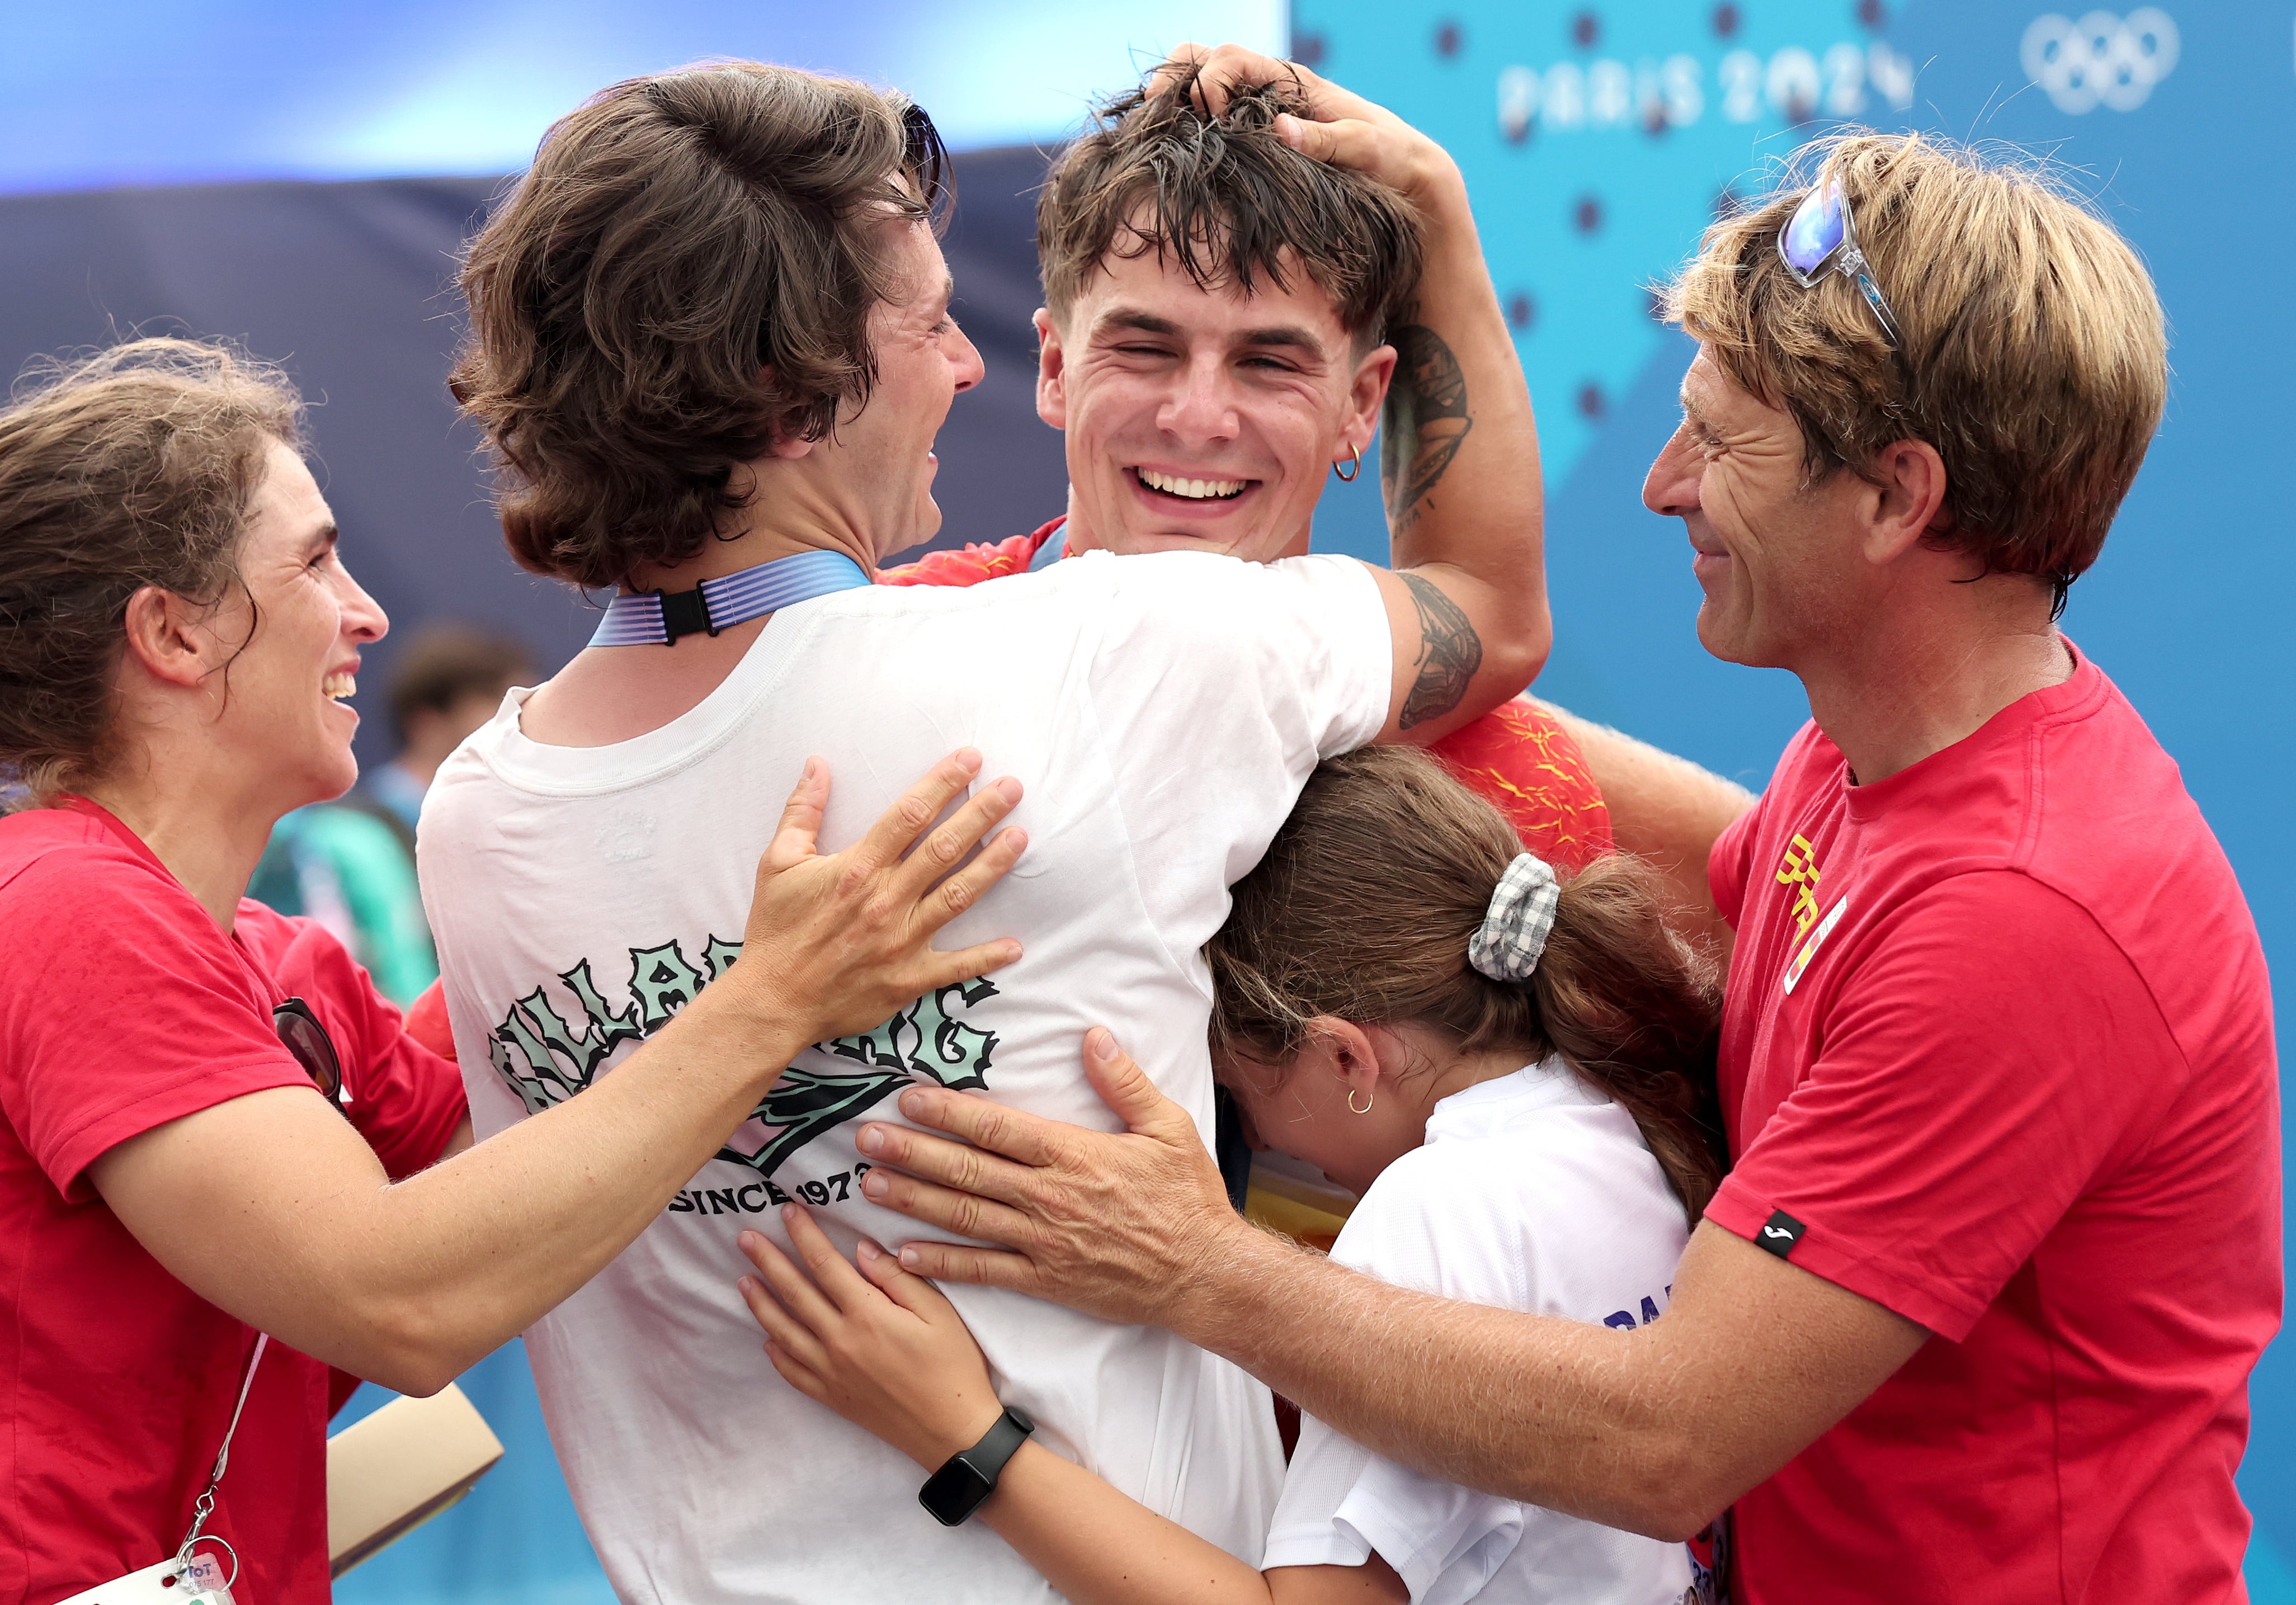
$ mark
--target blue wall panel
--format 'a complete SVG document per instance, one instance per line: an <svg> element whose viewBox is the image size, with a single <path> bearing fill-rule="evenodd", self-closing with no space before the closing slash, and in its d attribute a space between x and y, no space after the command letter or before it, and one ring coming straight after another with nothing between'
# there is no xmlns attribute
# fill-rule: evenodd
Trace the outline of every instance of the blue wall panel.
<svg viewBox="0 0 2296 1605"><path fill-rule="evenodd" d="M2296 238L2289 175L2296 142L2296 10L2245 0L2075 16L2102 30L2085 73L2077 26L2043 4L1955 0L1588 4L1518 0L1401 5L1361 0L1299 0L1294 49L1332 77L1436 133L1464 165L1502 298L1526 297L1516 338L1542 418L1549 482L1548 553L1560 639L1540 691L1758 787L1807 707L1791 678L1709 659L1692 634L1698 597L1680 528L1638 505L1642 474L1677 420L1673 393L1693 348L1651 320L1643 291L1691 253L1719 194L1750 190L1795 145L1849 118L1881 129L1917 129L2044 154L2135 243L2155 275L2171 325L2173 389L2161 432L2097 567L2075 587L2065 627L2116 678L2176 758L2241 877L2286 1003L2296 942L2296 858L2284 819L2296 767L2296 653L2282 580L2296 536L2285 481L2292 450ZM2296 1601L2296 1367L2284 1340L2268 1353L2253 1382L2254 1427L2242 1485L2259 1525L2251 1583L2258 1601ZM1319 522L1319 544L1372 554L1385 546L1376 497L1366 485L1339 497Z"/></svg>

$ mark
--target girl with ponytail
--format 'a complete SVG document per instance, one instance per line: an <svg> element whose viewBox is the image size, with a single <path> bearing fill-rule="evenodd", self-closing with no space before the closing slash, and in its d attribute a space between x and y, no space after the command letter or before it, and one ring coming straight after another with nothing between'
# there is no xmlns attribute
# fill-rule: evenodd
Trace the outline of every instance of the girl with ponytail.
<svg viewBox="0 0 2296 1605"><path fill-rule="evenodd" d="M1214 1066L1246 1111L1256 1146L1279 1149L1364 1195L1332 1255L1369 1274L1454 1298L1634 1329L1664 1310L1677 1259L1723 1170L1712 1079L1721 994L1710 966L1668 930L1656 877L1631 859L1603 858L1566 882L1521 847L1505 817L1420 751L1380 746L1324 763L1258 867L1234 888L1232 914L1208 950L1215 985ZM1682 1547L1438 1481L1376 1455L1307 1417L1263 1555L1234 1557L1167 1520L1031 1438L1013 1451L979 1515L1078 1605L1186 1601L1668 1605L1712 1598L1713 1580ZM934 1471L1000 1416L984 1360L946 1298L872 1244L855 1270L829 1258L827 1298L777 1298L753 1279L743 1284L783 1376ZM775 1285L795 1291L806 1272L785 1259Z"/></svg>
<svg viewBox="0 0 2296 1605"><path fill-rule="evenodd" d="M1322 765L1259 865L1234 888L1232 913L1208 949L1217 992L1212 1027L1215 1066L1250 1115L1259 1142L1307 1160L1359 1193L1401 1153L1421 1146L1434 1104L1470 1085L1545 1065L1629 1118L1690 1224L1697 1219L1721 1177L1723 1143L1713 1085L1720 1001L1719 978L1665 925L1658 880L1636 859L1611 855L1565 881L1526 852L1500 813L1414 749L1364 749Z"/></svg>

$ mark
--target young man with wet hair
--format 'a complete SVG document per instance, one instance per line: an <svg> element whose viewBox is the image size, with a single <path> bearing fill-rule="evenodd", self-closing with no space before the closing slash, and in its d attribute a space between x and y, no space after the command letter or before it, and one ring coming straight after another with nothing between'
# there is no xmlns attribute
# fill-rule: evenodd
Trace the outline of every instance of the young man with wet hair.
<svg viewBox="0 0 2296 1605"><path fill-rule="evenodd" d="M1139 88L1111 98L1055 160L1038 197L1038 245L1046 304L1037 311L1039 415L1064 433L1070 486L1065 512L1029 535L929 555L880 575L885 584L964 585L1037 568L1078 552L1218 551L1259 562L1306 553L1326 476L1353 479L1384 411L1381 468L1391 525L1404 532L1422 518L1538 522L1542 494L1530 405L1456 164L1433 142L1377 106L1330 85L1282 74L1274 62L1231 53L1263 81L1197 85L1203 47L1189 45ZM1518 696L1434 743L1431 749L1506 813L1532 851L1569 868L1611 848L1611 820L1580 746L1554 710ZM1284 133L1308 114L1352 119L1369 136L1331 163L1303 156ZM1543 570L1525 577L1544 599Z"/></svg>
<svg viewBox="0 0 2296 1605"><path fill-rule="evenodd" d="M902 1262L939 1280L1012 1287L1120 1320L1159 1322L1244 1366L1343 1434L1428 1475L1658 1536L1686 1536L1733 1505L1742 1601L2238 1601L2249 1522L2233 1479L2248 1432L2247 1378L2281 1318L2280 1175L2271 1001L2258 935L2228 864L2169 758L2121 693L2054 626L2068 588L2095 560L2161 414L2167 383L2163 315L2143 266L2114 230L2030 173L1924 139L1862 135L1831 143L1767 203L1714 225L1670 303L1701 348L1682 387L1684 422L1651 468L1644 500L1686 528L1702 590L1699 637L1720 659L1795 672L1812 708L1762 798L1712 840L1702 892L1735 929L1718 1059L1732 1168L1694 1232L1668 1298L1601 1328L1447 1302L1362 1277L1236 1222L1185 1126L1105 1033L1089 1036L1086 1060L1130 1134L1078 1131L936 1089L904 1093L899 1112L1008 1157L878 1124L860 1133L873 1199L1016 1251L912 1241Z"/></svg>
<svg viewBox="0 0 2296 1605"><path fill-rule="evenodd" d="M935 531L933 436L981 362L948 313L953 288L931 226L942 170L931 123L901 96L782 68L724 62L615 85L556 125L466 258L472 336L454 382L502 459L504 532L529 569L616 591L591 648L474 734L441 769L425 807L421 864L475 1126L489 1133L577 1097L736 962L758 833L743 799L785 792L815 754L836 780L821 835L834 846L885 804L889 785L961 744L978 748L1029 847L1009 882L951 926L1021 932L1026 952L991 982L939 989L872 1030L800 1054L735 1137L627 1253L528 1336L546 1416L590 1537L625 1601L1049 1601L1050 1588L988 1533L936 1523L906 1460L763 1375L735 1280L745 1231L781 1235L779 1208L811 1202L845 1243L900 1225L863 1195L854 1122L916 1080L980 1090L1017 1110L1106 1121L1073 1059L1075 1036L1113 1007L1204 1142L1212 1120L1204 944L1320 757L1373 741L1435 741L1511 696L1538 671L1547 641L1536 503L1493 518L1420 517L1400 541L1398 573L1324 555L1250 564L1202 550L1124 559L1087 552L1044 573L971 589L873 585L872 570ZM1240 1555L1258 1555L1282 1467L1267 1390L1184 1340L990 1290L959 1295L988 1355L1039 1435L1152 1507ZM1331 314L1262 283L1258 301L1351 373L1365 360ZM1371 177L1347 175L1345 204L1394 218L1396 261L1412 257L1410 218ZM1317 385L1300 405L1346 409L1366 442L1380 385Z"/></svg>

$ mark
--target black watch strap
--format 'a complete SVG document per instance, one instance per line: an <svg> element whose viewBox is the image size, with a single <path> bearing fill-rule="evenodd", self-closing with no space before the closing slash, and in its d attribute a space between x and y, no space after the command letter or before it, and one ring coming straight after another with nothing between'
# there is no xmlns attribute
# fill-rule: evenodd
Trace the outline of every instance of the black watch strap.
<svg viewBox="0 0 2296 1605"><path fill-rule="evenodd" d="M919 1494L920 1503L944 1526L954 1527L964 1523L993 1493L1004 1467L1034 1429L1034 1422L1020 1410L1010 1405L977 1444L952 1457L927 1479Z"/></svg>

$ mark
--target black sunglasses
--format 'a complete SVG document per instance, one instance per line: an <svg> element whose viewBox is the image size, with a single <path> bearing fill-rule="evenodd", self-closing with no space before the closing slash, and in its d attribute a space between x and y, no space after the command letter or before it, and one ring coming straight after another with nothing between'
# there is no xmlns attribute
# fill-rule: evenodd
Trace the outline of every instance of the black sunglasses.
<svg viewBox="0 0 2296 1605"><path fill-rule="evenodd" d="M309 1004L299 997L290 997L274 1008L274 1024L280 1040L330 1102L339 1107L343 1078L339 1059L328 1034Z"/></svg>

